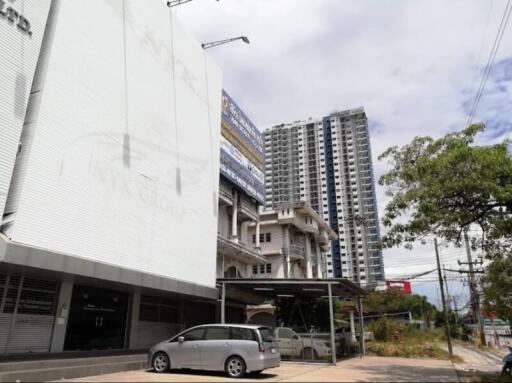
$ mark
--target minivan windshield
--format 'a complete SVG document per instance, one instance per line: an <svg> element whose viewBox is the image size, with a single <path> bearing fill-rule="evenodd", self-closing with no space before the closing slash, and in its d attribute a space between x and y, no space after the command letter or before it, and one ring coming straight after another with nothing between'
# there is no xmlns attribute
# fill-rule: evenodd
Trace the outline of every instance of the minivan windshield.
<svg viewBox="0 0 512 383"><path fill-rule="evenodd" d="M263 343L264 342L273 342L273 338L272 333L270 328L266 327L262 327L258 329L261 335Z"/></svg>

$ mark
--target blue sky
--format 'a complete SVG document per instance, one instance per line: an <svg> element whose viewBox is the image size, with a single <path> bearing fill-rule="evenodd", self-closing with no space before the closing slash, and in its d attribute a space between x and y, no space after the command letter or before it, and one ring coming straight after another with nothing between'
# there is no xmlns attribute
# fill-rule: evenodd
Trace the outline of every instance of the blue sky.
<svg viewBox="0 0 512 383"><path fill-rule="evenodd" d="M404 145L417 135L440 136L463 126L474 97L506 4L506 0L223 0L195 0L177 8L177 16L201 42L242 35L250 36L251 44L236 43L216 48L209 51L224 71L224 86L260 129L280 123L324 115L336 110L364 106L370 121L372 146L376 179L388 166L376 159L390 145ZM511 135L512 95L512 24L505 34L475 120L487 122L488 130L480 139L481 144L493 143ZM385 251L386 274L391 277L411 274L434 267L433 249L428 246L419 246L413 251L394 249ZM432 283L425 285L414 284L435 303L436 291ZM447 263L454 262L465 254L456 249L447 249ZM387 200L383 190L377 187L379 208L381 213Z"/></svg>

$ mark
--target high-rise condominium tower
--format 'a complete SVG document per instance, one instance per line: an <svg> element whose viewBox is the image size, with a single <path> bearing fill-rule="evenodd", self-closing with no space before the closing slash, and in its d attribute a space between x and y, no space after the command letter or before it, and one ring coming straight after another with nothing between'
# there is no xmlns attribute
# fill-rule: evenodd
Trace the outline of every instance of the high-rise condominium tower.
<svg viewBox="0 0 512 383"><path fill-rule="evenodd" d="M307 201L339 235L339 239L332 242L331 253L327 255L327 265L329 277L343 277L367 286L384 278L382 253L379 247L380 237L367 118L363 107L334 113L321 119L312 119L274 126L265 132L266 162L266 207L271 208L281 203L302 200Z"/></svg>

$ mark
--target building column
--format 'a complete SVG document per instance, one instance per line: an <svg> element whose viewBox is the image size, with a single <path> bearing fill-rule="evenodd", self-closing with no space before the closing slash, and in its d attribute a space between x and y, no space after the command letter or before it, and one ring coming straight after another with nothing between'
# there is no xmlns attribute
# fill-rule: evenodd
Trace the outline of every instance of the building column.
<svg viewBox="0 0 512 383"><path fill-rule="evenodd" d="M284 274L285 278L289 278L290 274L291 263L290 260L290 245L289 226L284 224L283 229L283 243L284 257L283 261L284 265Z"/></svg>
<svg viewBox="0 0 512 383"><path fill-rule="evenodd" d="M356 342L356 338L355 321L355 315L354 311L351 310L349 314L350 314L350 323L351 337L352 341Z"/></svg>
<svg viewBox="0 0 512 383"><path fill-rule="evenodd" d="M232 219L231 236L231 240L236 243L238 243L238 224L237 220L238 214L238 191L234 190L233 206Z"/></svg>
<svg viewBox="0 0 512 383"><path fill-rule="evenodd" d="M327 262L327 257L326 252L322 251L321 256L322 277L322 279L324 279L328 278L328 274L327 267L328 269Z"/></svg>
<svg viewBox="0 0 512 383"><path fill-rule="evenodd" d="M319 280L322 276L322 261L321 250L318 241L315 241L316 248L316 252L317 270L317 278L319 278Z"/></svg>
<svg viewBox="0 0 512 383"><path fill-rule="evenodd" d="M225 305L226 297L226 288L225 283L222 283L221 288L221 324L225 324L225 319L226 319L225 315L226 309Z"/></svg>
<svg viewBox="0 0 512 383"><path fill-rule="evenodd" d="M334 316L333 299L332 292L332 288L330 283L328 283L328 295L329 309L330 327L330 331L331 353L331 361L333 365L336 365L336 348L335 335Z"/></svg>
<svg viewBox="0 0 512 383"><path fill-rule="evenodd" d="M310 235L306 233L305 238L305 242L306 262L306 278L311 279L313 278L312 257L311 240L311 239Z"/></svg>
<svg viewBox="0 0 512 383"><path fill-rule="evenodd" d="M255 236L255 248L258 253L262 252L261 251L260 238L260 220L258 219L257 223L256 221Z"/></svg>
<svg viewBox="0 0 512 383"><path fill-rule="evenodd" d="M64 349L64 344L71 303L73 287L73 282L72 277L65 276L60 287L56 314L50 348L50 352L62 352Z"/></svg>
<svg viewBox="0 0 512 383"><path fill-rule="evenodd" d="M250 247L250 243L252 242L252 238L249 238L248 233L249 222L247 221L243 221L245 222L241 222L239 226L240 227L239 238L239 242L241 242L245 241L244 244L248 246L246 247Z"/></svg>
<svg viewBox="0 0 512 383"><path fill-rule="evenodd" d="M365 331L364 326L364 319L363 302L363 298L359 296L358 301L359 315L360 335L360 355L363 356L365 355L365 342L364 335Z"/></svg>
<svg viewBox="0 0 512 383"><path fill-rule="evenodd" d="M140 290L135 290L132 295L132 302L130 315L129 340L128 349L138 349L137 339L138 341L138 332L139 314L141 297Z"/></svg>

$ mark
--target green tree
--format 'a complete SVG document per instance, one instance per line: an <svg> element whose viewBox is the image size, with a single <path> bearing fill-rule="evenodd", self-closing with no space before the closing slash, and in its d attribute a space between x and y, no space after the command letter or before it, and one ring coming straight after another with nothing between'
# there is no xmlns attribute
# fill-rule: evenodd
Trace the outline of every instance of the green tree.
<svg viewBox="0 0 512 383"><path fill-rule="evenodd" d="M286 298L279 298L275 301L276 309L276 316L280 324L297 329L299 331L309 331L313 327L318 331L329 331L330 326L329 307L327 299L316 299L312 298L308 299ZM338 311L339 302L334 301L334 312Z"/></svg>
<svg viewBox="0 0 512 383"><path fill-rule="evenodd" d="M477 224L484 234L481 239L472 238L472 247L481 246L491 262L485 274L485 297L488 307L504 318L512 319L512 160L507 152L507 141L491 146L478 146L474 144L476 135L485 129L484 125L478 124L435 140L429 137L418 137L402 148L391 147L379 157L389 162L391 169L379 179L379 183L385 187L391 200L386 206L383 223L388 230L383 240L383 247L405 246L411 249L414 242L430 235L434 235L460 245L464 231Z"/></svg>
<svg viewBox="0 0 512 383"><path fill-rule="evenodd" d="M373 334L375 340L383 342L387 342L393 340L399 340L402 336L405 330L405 326L401 323L397 321L390 319L386 317L382 317L374 321L367 327Z"/></svg>
<svg viewBox="0 0 512 383"><path fill-rule="evenodd" d="M483 281L484 285L485 305L488 310L494 312L499 317L507 320L512 323L512 254L507 254L507 255L493 259L487 268Z"/></svg>
<svg viewBox="0 0 512 383"><path fill-rule="evenodd" d="M379 313L404 312L411 311L413 318L420 319L423 315L426 319L435 317L436 307L428 302L426 297L415 294L410 295L404 294L401 290L393 288L385 291L373 291L365 298L364 305L365 311L375 313Z"/></svg>
<svg viewBox="0 0 512 383"><path fill-rule="evenodd" d="M392 247L402 245L411 248L414 242L430 235L435 235L460 245L464 230L475 224L480 226L486 235L486 245L489 251L495 254L510 245L510 235L512 231L512 161L507 154L506 142L492 146L474 146L475 135L484 130L484 125L473 125L460 132L451 133L437 140L427 137L417 137L409 144L401 148L391 147L378 158L389 162L391 169L379 179L379 183L387 188L386 192L392 199L387 205L383 219L384 226L388 229L383 241L384 247Z"/></svg>

